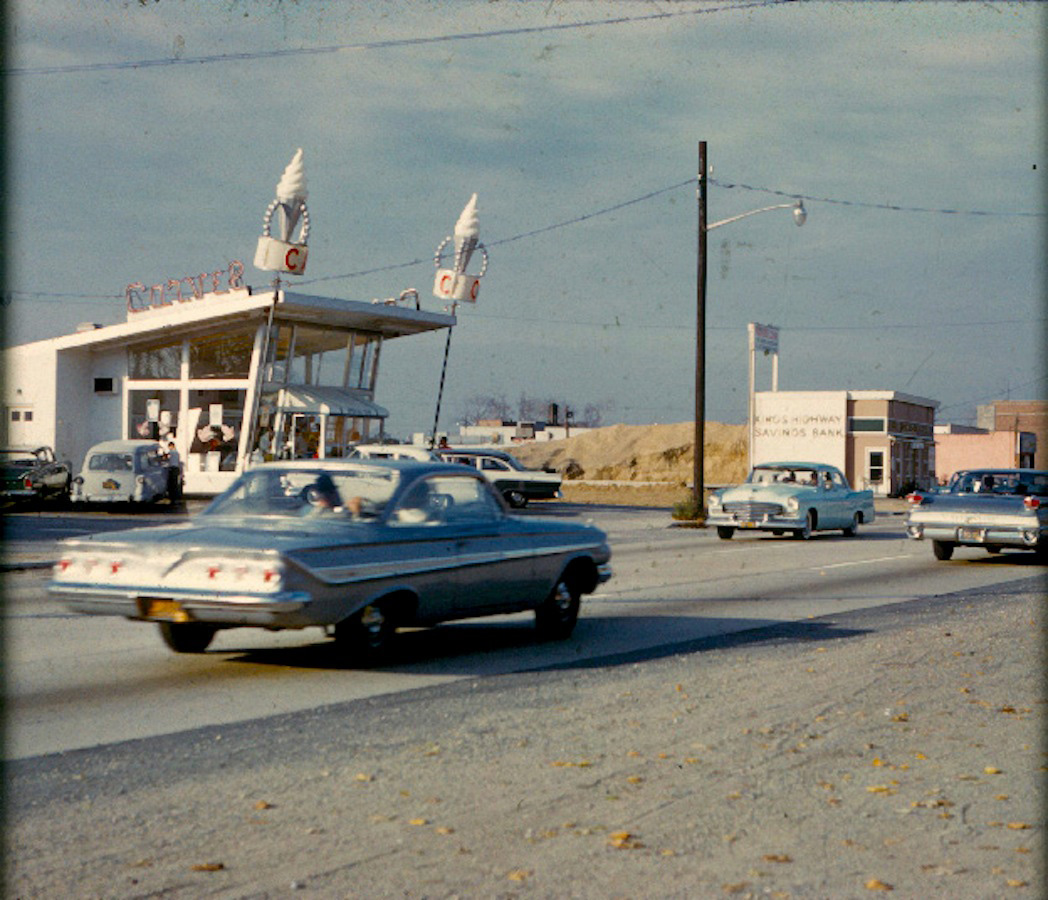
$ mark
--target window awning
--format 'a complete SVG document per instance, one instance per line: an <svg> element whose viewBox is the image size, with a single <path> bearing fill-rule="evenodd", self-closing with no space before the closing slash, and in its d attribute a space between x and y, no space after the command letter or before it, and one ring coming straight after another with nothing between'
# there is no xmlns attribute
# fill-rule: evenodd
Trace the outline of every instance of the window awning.
<svg viewBox="0 0 1048 900"><path fill-rule="evenodd" d="M386 409L349 391L334 387L316 386L290 386L279 389L277 401L278 407L285 412L321 415L347 416L385 419L389 414Z"/></svg>

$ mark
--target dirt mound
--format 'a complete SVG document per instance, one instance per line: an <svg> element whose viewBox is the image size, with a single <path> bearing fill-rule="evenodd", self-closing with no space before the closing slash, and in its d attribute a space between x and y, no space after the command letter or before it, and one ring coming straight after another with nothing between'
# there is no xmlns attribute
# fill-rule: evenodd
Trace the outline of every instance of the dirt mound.
<svg viewBox="0 0 1048 900"><path fill-rule="evenodd" d="M692 477L694 424L686 422L666 425L616 425L585 431L564 440L516 444L507 448L528 467L553 469L572 479L690 483ZM711 485L738 482L745 478L747 457L746 426L706 423L705 430L704 480Z"/></svg>

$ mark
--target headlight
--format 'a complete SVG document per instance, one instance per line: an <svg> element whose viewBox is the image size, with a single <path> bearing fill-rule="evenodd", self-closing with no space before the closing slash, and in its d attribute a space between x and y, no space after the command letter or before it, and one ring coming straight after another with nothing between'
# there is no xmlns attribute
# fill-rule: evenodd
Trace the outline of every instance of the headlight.
<svg viewBox="0 0 1048 900"><path fill-rule="evenodd" d="M717 494L712 494L708 500L708 507L710 510L719 509L721 506L721 499Z"/></svg>
<svg viewBox="0 0 1048 900"><path fill-rule="evenodd" d="M799 510L799 500L795 497L789 497L786 502L786 508L788 512L793 513L797 513Z"/></svg>

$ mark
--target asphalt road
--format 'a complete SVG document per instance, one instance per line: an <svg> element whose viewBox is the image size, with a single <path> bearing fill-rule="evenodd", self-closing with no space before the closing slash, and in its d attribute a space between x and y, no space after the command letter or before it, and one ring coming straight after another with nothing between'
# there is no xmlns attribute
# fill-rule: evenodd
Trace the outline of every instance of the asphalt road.
<svg viewBox="0 0 1048 900"><path fill-rule="evenodd" d="M884 516L854 539L826 533L808 542L748 534L726 543L707 530L674 528L663 510L551 504L530 513L588 517L610 534L615 577L585 601L578 627L570 641L535 643L530 614L479 620L401 634L396 660L374 672L348 668L319 629L277 633L243 629L221 632L208 653L198 656L175 656L164 647L151 624L71 615L46 595L47 570L10 571L6 577L7 759L22 758L249 720L415 690L463 679L482 679L513 672L591 666L610 659L649 658L694 641L806 622L828 641L836 635L832 617L849 611L890 606L927 597L1003 585L1044 573L1030 555L960 551L951 563L935 562L929 546L905 539L900 516ZM57 537L127 526L120 514L54 514L43 512L7 520L8 552L43 561L54 556ZM174 513L131 517L133 525L171 519Z"/></svg>

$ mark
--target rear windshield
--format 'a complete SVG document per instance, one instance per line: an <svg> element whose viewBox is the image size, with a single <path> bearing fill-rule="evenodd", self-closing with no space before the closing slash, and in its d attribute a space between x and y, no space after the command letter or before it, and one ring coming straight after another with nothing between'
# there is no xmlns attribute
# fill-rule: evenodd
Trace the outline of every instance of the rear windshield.
<svg viewBox="0 0 1048 900"><path fill-rule="evenodd" d="M316 512L327 512L359 518L376 517L385 507L398 484L399 474L394 469L360 467L351 469L334 470L300 468L292 469L254 469L241 475L229 490L215 500L201 515L238 516L242 515L261 516L298 517Z"/></svg>
<svg viewBox="0 0 1048 900"><path fill-rule="evenodd" d="M88 469L92 471L114 472L125 471L133 471L133 456L129 453L99 453L91 456L88 462Z"/></svg>
<svg viewBox="0 0 1048 900"><path fill-rule="evenodd" d="M971 471L954 474L948 489L952 493L970 493L979 494L1048 496L1048 472L1001 472Z"/></svg>

